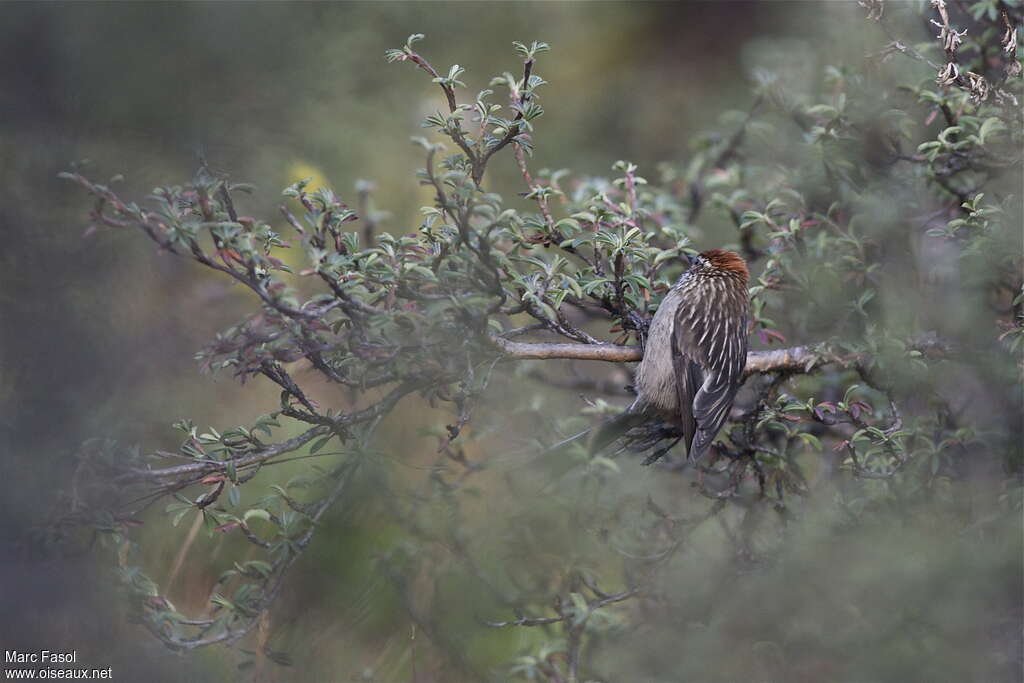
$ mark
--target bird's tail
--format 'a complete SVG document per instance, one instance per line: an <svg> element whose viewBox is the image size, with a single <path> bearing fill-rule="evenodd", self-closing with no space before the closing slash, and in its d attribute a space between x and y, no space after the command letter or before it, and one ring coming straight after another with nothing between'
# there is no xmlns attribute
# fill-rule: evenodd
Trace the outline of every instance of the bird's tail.
<svg viewBox="0 0 1024 683"><path fill-rule="evenodd" d="M624 436L631 430L649 420L640 412L635 412L632 408L607 421L598 428L590 444L590 454L597 454Z"/></svg>

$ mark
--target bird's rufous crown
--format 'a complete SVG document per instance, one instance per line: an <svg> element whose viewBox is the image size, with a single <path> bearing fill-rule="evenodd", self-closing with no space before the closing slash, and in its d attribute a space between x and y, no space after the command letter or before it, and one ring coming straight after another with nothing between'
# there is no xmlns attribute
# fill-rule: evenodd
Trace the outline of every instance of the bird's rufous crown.
<svg viewBox="0 0 1024 683"><path fill-rule="evenodd" d="M701 252L701 256L706 259L711 266L739 276L745 281L750 277L744 259L734 252L716 249Z"/></svg>

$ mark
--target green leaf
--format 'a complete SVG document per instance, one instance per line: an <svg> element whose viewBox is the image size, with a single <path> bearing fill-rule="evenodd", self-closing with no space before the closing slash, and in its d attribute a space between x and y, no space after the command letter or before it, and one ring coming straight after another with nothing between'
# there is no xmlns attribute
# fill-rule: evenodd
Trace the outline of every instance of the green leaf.
<svg viewBox="0 0 1024 683"><path fill-rule="evenodd" d="M173 516L171 522L172 526L177 527L183 518L189 513L193 506L180 510Z"/></svg>
<svg viewBox="0 0 1024 683"><path fill-rule="evenodd" d="M981 144L985 144L987 138L991 135L1007 130L1007 128L1003 121L997 117L989 117L981 125L978 132L978 138Z"/></svg>
<svg viewBox="0 0 1024 683"><path fill-rule="evenodd" d="M311 455L315 454L323 448L329 441L335 437L335 434L330 434L315 442L310 448L309 452Z"/></svg>
<svg viewBox="0 0 1024 683"><path fill-rule="evenodd" d="M586 619L589 613L589 607L584 597L580 594L576 592L572 592L569 596L573 604L573 623L576 625L583 623Z"/></svg>
<svg viewBox="0 0 1024 683"><path fill-rule="evenodd" d="M805 432L800 432L797 436L806 444L820 452L822 449L822 445L819 438L812 434Z"/></svg>
<svg viewBox="0 0 1024 683"><path fill-rule="evenodd" d="M259 519L268 522L272 521L270 514L267 510L260 508L253 508L246 511L243 516L243 520L246 524L252 519Z"/></svg>

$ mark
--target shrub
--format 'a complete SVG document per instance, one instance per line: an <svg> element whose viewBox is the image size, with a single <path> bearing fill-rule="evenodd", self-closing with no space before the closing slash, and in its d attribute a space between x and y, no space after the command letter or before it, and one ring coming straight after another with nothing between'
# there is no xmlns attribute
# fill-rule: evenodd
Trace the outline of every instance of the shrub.
<svg viewBox="0 0 1024 683"><path fill-rule="evenodd" d="M832 66L812 88L764 73L746 112L724 116L722 130L693 138L691 159L652 171L618 160L611 180L531 168L532 132L542 121L544 43L515 44L522 71L493 78L487 89L468 95L462 67L437 71L419 51L420 34L386 57L424 70L441 91L441 109L425 118L419 181L434 195L414 233L379 232L368 183L358 187L355 203L302 181L286 188L279 220L244 215L246 185L228 182L203 164L191 182L155 188L144 207L74 169L64 175L94 196L94 227L138 230L163 249L221 273L251 291L261 308L217 336L198 356L204 368L277 384L281 402L248 424L219 430L179 421L185 439L175 451L127 452L108 442L92 442L82 452L83 468L94 475L88 501L60 524L84 523L105 533L137 618L169 647L185 650L250 638L257 658L288 659L268 645L268 611L331 508L375 494L365 505L388 516L402 536L375 560L411 621L427 635L449 675L479 675L494 663L485 650L487 628L536 627L500 675L552 681L599 675L616 680L745 678L767 669L789 678L891 677L916 656L900 649L918 647L945 662L936 642L959 633L935 627L932 594L951 585L933 564L924 595L902 597L926 627L907 627L909 616L838 627L830 644L811 636L849 605L875 604L855 581L794 616L788 611L800 589L779 573L809 571L808 537L837 535L867 554L875 537L891 559L906 542L893 519L955 536L950 554L932 557L941 566L958 569L977 549L962 538L983 526L1000 535L1021 508L1019 434L1024 308L1020 235L1021 129L1018 3L981 1L960 12L937 0L924 13L938 30L938 42L914 46L891 34L881 0L860 3L890 41L858 67ZM557 390L503 395L513 375L559 390L626 396L617 382L567 371L557 360L638 361L651 315L699 240L704 220L732 223L735 245L753 267L751 333L765 348L749 354L746 386L710 460L692 477L685 459L670 453L640 487L621 458L587 452L580 439L563 439L617 410L604 398L564 415ZM138 514L161 502L172 524L194 518L215 534L239 535L251 545L219 577L206 615L182 615L137 563ZM383 465L392 460L419 465L423 454L380 452L374 430L404 401L450 409L421 479L392 475ZM518 165L527 210L490 190L488 168L509 157ZM349 393L349 407L321 406L296 371L305 367ZM965 513L972 473L982 463L998 464L981 506ZM300 477L279 481L272 465L304 458L312 463ZM872 637L884 638L880 665L867 665L855 652ZM242 504L242 494L259 473L274 482L267 496ZM1005 578L1006 556L996 551L978 570ZM729 600L715 575L746 580ZM878 565L839 551L848 565L871 573ZM735 601L766 600L753 618ZM746 649L735 662L720 652L729 642ZM910 574L922 568L905 557L893 572ZM515 434L521 447L512 453L496 448ZM912 67L907 83L894 65L899 57ZM677 577L713 586L687 592ZM305 259L301 269L285 253L298 247ZM629 626L651 632L641 643L627 633ZM664 628L685 643L664 642ZM725 535L707 540L716 522Z"/></svg>

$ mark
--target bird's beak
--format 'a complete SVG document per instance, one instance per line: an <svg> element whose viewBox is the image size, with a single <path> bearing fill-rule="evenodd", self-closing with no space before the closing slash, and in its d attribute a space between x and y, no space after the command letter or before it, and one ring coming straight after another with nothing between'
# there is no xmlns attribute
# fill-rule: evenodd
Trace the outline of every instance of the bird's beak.
<svg viewBox="0 0 1024 683"><path fill-rule="evenodd" d="M687 266L687 268L691 267L697 263L697 254L683 253L684 261Z"/></svg>

